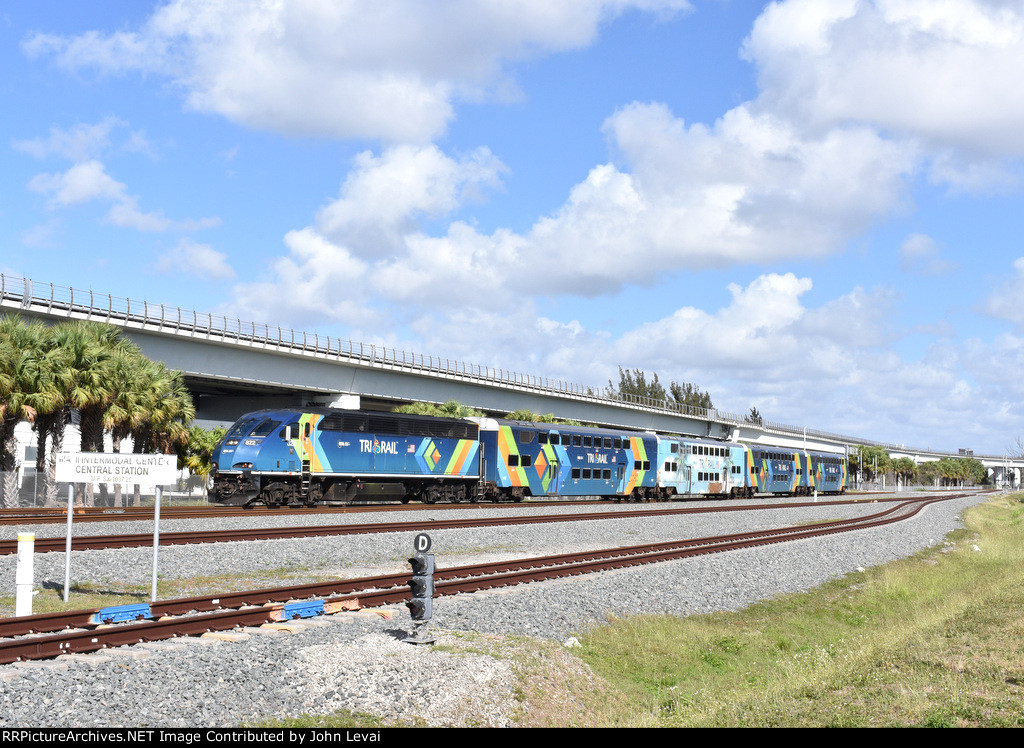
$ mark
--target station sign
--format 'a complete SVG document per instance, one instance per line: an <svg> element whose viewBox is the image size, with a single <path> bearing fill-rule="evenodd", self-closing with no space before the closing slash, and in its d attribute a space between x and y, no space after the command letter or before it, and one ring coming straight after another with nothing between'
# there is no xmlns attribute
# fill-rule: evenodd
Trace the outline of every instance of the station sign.
<svg viewBox="0 0 1024 748"><path fill-rule="evenodd" d="M61 453L57 454L56 477L57 482L80 483L105 483L123 485L162 486L175 484L178 476L177 457L173 455L118 453L81 453Z"/></svg>

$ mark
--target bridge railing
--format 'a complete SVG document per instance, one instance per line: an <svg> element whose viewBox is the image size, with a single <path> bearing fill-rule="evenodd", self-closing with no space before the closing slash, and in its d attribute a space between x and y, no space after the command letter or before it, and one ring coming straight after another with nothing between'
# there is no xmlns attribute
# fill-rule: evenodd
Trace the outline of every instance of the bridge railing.
<svg viewBox="0 0 1024 748"><path fill-rule="evenodd" d="M443 376L514 388L667 414L688 416L735 426L759 427L774 433L898 449L905 447L767 421L752 422L748 416L691 406L671 400L657 400L640 396L610 392L589 386L386 347L207 313L35 281L24 278L0 274L0 306L34 310L129 327L153 329L162 332L280 350L361 364Z"/></svg>

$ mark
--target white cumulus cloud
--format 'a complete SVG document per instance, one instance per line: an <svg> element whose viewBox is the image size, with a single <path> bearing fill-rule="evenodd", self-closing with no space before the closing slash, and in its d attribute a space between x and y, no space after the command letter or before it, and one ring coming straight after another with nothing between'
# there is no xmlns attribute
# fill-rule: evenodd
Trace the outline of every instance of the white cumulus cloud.
<svg viewBox="0 0 1024 748"><path fill-rule="evenodd" d="M178 272L210 280L223 280L233 278L236 274L224 253L215 250L209 245L196 243L188 238L183 238L176 247L160 257L157 263L157 270L161 272Z"/></svg>
<svg viewBox="0 0 1024 748"><path fill-rule="evenodd" d="M300 0L254 3L243 0L173 0L159 7L140 29L104 33L93 31L73 37L37 33L21 45L30 56L48 56L70 69L92 68L103 72L144 71L167 75L185 90L188 104L199 110L217 113L248 126L294 134L379 138L399 142L428 142L443 133L454 116L453 102L508 95L517 89L506 69L508 62L585 46L597 36L600 24L632 8L666 14L690 8L688 0L598 0L582 3L571 0L457 0L430 4L417 0L382 0L370 3Z"/></svg>
<svg viewBox="0 0 1024 748"><path fill-rule="evenodd" d="M865 123L900 137L923 141L938 154L947 149L966 152L974 158L1024 157L1024 91L1018 83L1024 75L1024 5L1002 0L838 0L826 3L815 0L786 0L770 4L759 18L745 44L744 54L758 66L761 104L794 121L820 130L851 122ZM947 179L952 176L946 154Z"/></svg>

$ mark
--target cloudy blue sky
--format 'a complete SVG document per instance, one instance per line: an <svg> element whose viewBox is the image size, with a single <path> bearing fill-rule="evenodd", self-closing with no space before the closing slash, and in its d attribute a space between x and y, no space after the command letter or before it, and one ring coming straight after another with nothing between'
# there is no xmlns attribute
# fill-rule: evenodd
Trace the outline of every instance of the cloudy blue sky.
<svg viewBox="0 0 1024 748"><path fill-rule="evenodd" d="M1024 200L1024 2L1003 0L478 0L68 2L41 0L0 6L0 273L213 312L599 386L627 367L702 386L721 409L744 414L752 405L770 420L916 446L1001 454L1024 434Z"/></svg>

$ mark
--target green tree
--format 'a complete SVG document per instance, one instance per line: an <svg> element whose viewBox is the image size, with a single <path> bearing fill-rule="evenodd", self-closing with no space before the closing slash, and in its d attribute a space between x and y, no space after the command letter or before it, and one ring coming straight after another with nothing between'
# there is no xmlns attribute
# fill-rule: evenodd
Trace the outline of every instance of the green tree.
<svg viewBox="0 0 1024 748"><path fill-rule="evenodd" d="M889 455L882 447L874 446L858 445L855 451L850 454L849 461L850 468L860 471L864 480L872 481L877 480L878 476L888 474L892 469L892 461Z"/></svg>
<svg viewBox="0 0 1024 748"><path fill-rule="evenodd" d="M505 419L512 420L572 426L583 426L582 422L575 420L558 418L551 413L545 414L538 414L528 409L518 409L505 415Z"/></svg>
<svg viewBox="0 0 1024 748"><path fill-rule="evenodd" d="M36 389L40 380L39 368L45 354L44 327L39 323L27 323L18 316L0 318L0 479L0 507L11 507L17 504L18 476L19 466L15 430L19 424L25 421L32 422L36 418L39 395Z"/></svg>
<svg viewBox="0 0 1024 748"><path fill-rule="evenodd" d="M137 453L174 454L179 444L187 442L188 436L187 428L195 416L195 408L180 372L168 370L164 363L148 361L143 362L141 380L143 384L142 397L146 410L146 416L141 425L133 430L133 450Z"/></svg>
<svg viewBox="0 0 1024 748"><path fill-rule="evenodd" d="M701 391L696 385L688 383L679 384L672 382L670 386L670 394L675 402L688 407L710 410L714 407L709 393L705 391Z"/></svg>
<svg viewBox="0 0 1024 748"><path fill-rule="evenodd" d="M392 412L408 414L455 418L476 417L486 416L484 412L466 405L455 400L449 400L439 406L432 403L416 402L394 408Z"/></svg>
<svg viewBox="0 0 1024 748"><path fill-rule="evenodd" d="M973 458L963 458L943 457L937 463L937 472L942 481L943 485L959 486L983 483L987 476L987 470L981 462Z"/></svg>
<svg viewBox="0 0 1024 748"><path fill-rule="evenodd" d="M117 388L120 378L118 369L142 361L141 353L135 345L123 337L115 327L103 324L87 323L72 323L69 332L81 354L76 360L76 386L72 395L72 402L80 414L81 452L103 452L107 411L118 396Z"/></svg>
<svg viewBox="0 0 1024 748"><path fill-rule="evenodd" d="M649 399L658 402L670 402L691 408L712 409L713 405L709 393L702 391L695 384L671 382L668 392L661 383L657 373L653 374L652 379L648 382L646 373L640 369L626 370L619 366L620 383L616 387L610 380L605 394L610 397L626 395Z"/></svg>
<svg viewBox="0 0 1024 748"><path fill-rule="evenodd" d="M528 409L517 409L506 414L504 418L511 420L529 422L533 422L537 420L537 414Z"/></svg>
<svg viewBox="0 0 1024 748"><path fill-rule="evenodd" d="M937 485L942 480L942 476L938 461L929 461L918 466L918 480L924 485L932 486Z"/></svg>
<svg viewBox="0 0 1024 748"><path fill-rule="evenodd" d="M195 409L180 374L145 358L138 347L123 337L113 326L75 320L48 328L40 323L29 325L14 317L5 317L0 320L0 407L4 418L0 423L0 443L6 443L13 456L13 425L8 435L5 425L32 419L37 441L37 473L42 477L46 503L53 503L56 497L55 471L57 454L62 450L64 433L76 409L80 414L82 451L102 451L107 429L117 450L130 433L136 440L136 451L173 451L174 443L185 438L186 425L194 418ZM16 466L16 457L0 455L0 465L5 459Z"/></svg>
<svg viewBox="0 0 1024 748"><path fill-rule="evenodd" d="M187 469L191 476L201 476L207 478L210 474L212 467L212 454L216 446L223 438L228 430L224 427L209 429L196 426L189 427L186 441L179 444L177 449L179 469ZM192 484L190 480L190 494Z"/></svg>
<svg viewBox="0 0 1024 748"><path fill-rule="evenodd" d="M904 485L908 485L913 479L918 472L916 463L910 457L901 457L892 462L893 471L902 481Z"/></svg>
<svg viewBox="0 0 1024 748"><path fill-rule="evenodd" d="M68 351L60 344L59 331L61 327L46 327L43 342L44 353L36 374L35 389L40 398L40 403L33 426L36 433L36 471L37 489L45 506L53 506L56 502L57 487L55 478L57 454L61 451L66 427L71 423L73 408L69 401L74 380L74 372L68 361Z"/></svg>
<svg viewBox="0 0 1024 748"><path fill-rule="evenodd" d="M660 383L658 374L654 373L651 381L647 382L646 373L640 369L626 370L619 366L620 381L617 387L609 380L607 392L612 396L629 395L642 398L646 398L656 401L663 401L668 400L668 394Z"/></svg>

